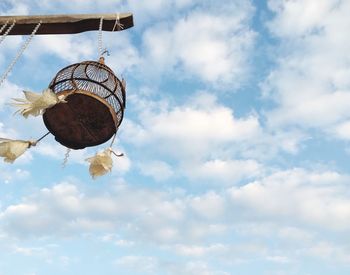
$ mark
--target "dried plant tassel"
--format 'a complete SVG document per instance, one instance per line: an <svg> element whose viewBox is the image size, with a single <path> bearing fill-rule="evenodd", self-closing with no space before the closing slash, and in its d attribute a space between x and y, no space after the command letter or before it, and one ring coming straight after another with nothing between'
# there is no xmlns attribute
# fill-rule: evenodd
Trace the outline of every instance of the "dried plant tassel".
<svg viewBox="0 0 350 275"><path fill-rule="evenodd" d="M41 95L31 92L27 91L23 91L24 95L25 95L25 99L20 99L16 98L12 100L16 101L10 104L20 109L15 113L19 113L23 115L26 119L29 115L36 116L43 114L45 110L59 103L66 103L65 96L61 95L62 96L58 96L50 89L45 89Z"/></svg>
<svg viewBox="0 0 350 275"><path fill-rule="evenodd" d="M0 138L0 157L3 157L5 162L12 163L20 156L29 148L36 145L36 142L31 141L13 140Z"/></svg>
<svg viewBox="0 0 350 275"><path fill-rule="evenodd" d="M111 171L113 165L113 161L111 156L112 150L109 148L104 151L99 153L98 153L93 157L86 159L90 164L89 170L90 174L93 178L94 179L99 176L105 175L107 173Z"/></svg>

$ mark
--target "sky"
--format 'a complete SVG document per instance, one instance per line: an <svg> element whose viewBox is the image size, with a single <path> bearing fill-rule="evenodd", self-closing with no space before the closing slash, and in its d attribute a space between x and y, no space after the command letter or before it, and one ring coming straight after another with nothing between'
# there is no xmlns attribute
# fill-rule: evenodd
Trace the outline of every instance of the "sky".
<svg viewBox="0 0 350 275"><path fill-rule="evenodd" d="M350 35L350 0L156 0L148 1L126 0L0 0L0 15L95 13L133 12L135 27L118 33L103 32L103 45L110 51L105 63L119 76L125 78L127 87L127 109L113 149L125 157L115 158L112 173L94 180L89 176L87 158L106 148L108 144L71 152L66 168L61 167L66 150L49 135L36 147L29 150L12 165L0 161L0 275L97 275L162 274L201 275L297 275L350 274L350 167ZM61 68L77 62L98 59L97 31L73 35L36 36L0 89L0 137L16 139L36 139L47 132L41 117L23 119L8 103L15 97L21 97L22 90L42 92ZM27 37L6 37L0 48L0 71L4 72Z"/></svg>

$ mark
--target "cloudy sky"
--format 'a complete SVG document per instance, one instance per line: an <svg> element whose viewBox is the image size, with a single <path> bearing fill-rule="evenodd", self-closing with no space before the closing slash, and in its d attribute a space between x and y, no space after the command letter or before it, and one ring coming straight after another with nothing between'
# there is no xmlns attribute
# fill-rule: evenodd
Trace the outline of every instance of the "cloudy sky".
<svg viewBox="0 0 350 275"><path fill-rule="evenodd" d="M115 160L112 174L93 180L89 176L86 158L104 149L106 145L72 152L66 167L62 168L65 149L50 136L11 165L0 161L0 275L84 275L141 274L225 275L229 274L294 275L349 274L350 270L350 141L350 0L152 0L148 1L126 0L0 0L0 15L133 12L136 27L119 33L103 33L103 41L110 54L105 63L127 80L127 108L114 149L126 155ZM6 82L0 88L0 137L27 139L40 137L46 130L41 117L26 119L13 115L15 110L7 104L12 97L20 97L23 89L39 92L46 88L57 71L74 62L98 59L97 31L74 35L36 36ZM0 68L3 73L26 38L9 36L0 46Z"/></svg>

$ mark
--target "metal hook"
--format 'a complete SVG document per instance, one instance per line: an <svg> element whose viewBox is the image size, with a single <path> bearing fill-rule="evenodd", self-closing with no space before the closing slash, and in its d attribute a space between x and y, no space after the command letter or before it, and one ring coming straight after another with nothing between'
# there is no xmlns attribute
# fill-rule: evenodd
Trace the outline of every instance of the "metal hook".
<svg viewBox="0 0 350 275"><path fill-rule="evenodd" d="M104 49L101 54L102 57L103 55L107 54L107 56L110 56L110 54L109 50L105 49Z"/></svg>

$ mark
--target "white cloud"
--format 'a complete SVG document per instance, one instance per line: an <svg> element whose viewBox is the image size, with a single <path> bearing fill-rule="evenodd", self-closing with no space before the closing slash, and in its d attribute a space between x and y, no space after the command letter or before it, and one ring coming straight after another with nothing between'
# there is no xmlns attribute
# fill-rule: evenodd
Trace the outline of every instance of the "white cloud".
<svg viewBox="0 0 350 275"><path fill-rule="evenodd" d="M4 7L8 7L6 9L1 6L0 7L1 11L4 16L7 15L25 15L29 13L29 6L24 2L26 1L20 1L6 0L4 4Z"/></svg>
<svg viewBox="0 0 350 275"><path fill-rule="evenodd" d="M224 198L217 194L213 192L209 192L200 196L193 197L190 201L190 205L191 207L195 212L197 214L201 216L210 220L214 220L218 218L221 218L225 211L225 202Z"/></svg>
<svg viewBox="0 0 350 275"><path fill-rule="evenodd" d="M200 99L191 101L187 104L171 108L167 106L161 110L152 108L158 103L149 101L144 106L148 106L140 112L139 117L140 125L128 120L123 124L122 135L122 140L128 142L138 145L148 145L152 144L155 150L161 150L182 158L190 156L199 158L204 155L209 155L219 146L226 144L254 139L260 132L260 125L257 117L253 115L249 115L243 118L236 118L230 108L218 104L212 96L207 94L201 94L196 97ZM201 97L210 99L202 101Z"/></svg>
<svg viewBox="0 0 350 275"><path fill-rule="evenodd" d="M174 266L171 273L169 274L177 274L190 275L194 274L209 275L229 275L229 273L222 271L216 270L210 267L208 263L201 261L190 261L188 262L182 266Z"/></svg>
<svg viewBox="0 0 350 275"><path fill-rule="evenodd" d="M297 224L299 223L323 227L332 230L347 230L350 226L350 211L349 194L346 190L344 183L348 181L349 177L332 172L311 172L300 169L295 169L289 171L277 172L261 180L256 181L241 187L233 187L230 192L232 197L233 204L240 208L246 209L248 215L259 217L263 217L269 220L282 220L283 223L292 224Z"/></svg>
<svg viewBox="0 0 350 275"><path fill-rule="evenodd" d="M138 256L131 255L127 256L124 256L116 260L115 263L118 267L120 267L128 269L129 271L146 274L155 274L156 270L158 267L158 259L154 257L144 256Z"/></svg>
<svg viewBox="0 0 350 275"><path fill-rule="evenodd" d="M163 161L149 161L151 162L140 163L139 166L141 171L144 175L153 177L156 181L163 181L168 179L173 176L174 173L170 165Z"/></svg>
<svg viewBox="0 0 350 275"><path fill-rule="evenodd" d="M269 1L269 6L276 15L268 25L272 34L279 38L281 42L276 60L278 65L270 74L262 88L267 98L273 99L277 104L276 108L267 112L268 121L270 125L275 126L295 125L307 128L317 128L323 131L328 131L349 118L350 103L350 73L348 49L350 39L345 35L350 25L349 15L350 5L348 1L337 1L333 0L319 1L313 0L308 2L298 0L294 1Z"/></svg>
<svg viewBox="0 0 350 275"><path fill-rule="evenodd" d="M121 268L125 269L134 274L158 274L163 273L171 275L181 274L186 275L200 274L203 275L227 275L230 273L215 270L211 268L208 264L204 262L199 260L195 261L190 261L182 262L174 260L168 261L152 256L144 256L128 255L117 259L115 262L116 266L120 269Z"/></svg>
<svg viewBox="0 0 350 275"><path fill-rule="evenodd" d="M205 246L191 245L177 244L179 245L175 245L175 250L178 254L191 257L201 257L207 254L223 253L227 253L228 251L228 247L222 244L214 244L209 246Z"/></svg>
<svg viewBox="0 0 350 275"><path fill-rule="evenodd" d="M116 0L104 0L103 2L99 1L87 0L73 0L69 2L62 0L58 0L53 2L49 0L5 0L6 4L3 9L7 14L18 15L30 13L34 11L41 12L41 14L49 13L53 13L53 11L56 11L55 13L60 13L58 11L66 11L66 13L91 13L95 10L96 14L100 12L106 13L106 9L112 12L121 12L120 7L120 1Z"/></svg>
<svg viewBox="0 0 350 275"><path fill-rule="evenodd" d="M27 52L26 51L26 56L29 57L33 60L45 54L53 55L59 58L72 63L75 62L79 62L85 60L97 59L98 55L97 46L97 41L82 35L61 35L57 36L47 35L39 35L41 36L36 36Z"/></svg>
<svg viewBox="0 0 350 275"><path fill-rule="evenodd" d="M203 162L197 166L193 164L187 169L187 173L189 177L195 180L199 180L210 181L214 183L222 182L230 184L234 184L244 179L246 180L254 178L258 176L262 171L262 167L259 163L254 160L224 160L217 159Z"/></svg>
<svg viewBox="0 0 350 275"><path fill-rule="evenodd" d="M334 130L334 134L338 137L342 139L349 140L350 138L350 122L348 121L345 122L340 124L336 126Z"/></svg>
<svg viewBox="0 0 350 275"><path fill-rule="evenodd" d="M62 183L50 188L43 189L37 194L29 198L24 199L21 203L10 205L0 214L3 225L7 232L16 235L58 235L77 232L101 230L105 232L117 227L123 227L127 225L131 216L135 218L130 233L135 234L142 238L143 234L149 234L147 239L154 238L159 241L169 241L176 240L180 234L196 239L209 234L222 234L232 222L237 225L243 221L248 222L258 217L269 221L287 223L287 229L278 233L280 236L295 235L304 235L293 227L297 224L321 226L330 230L344 230L350 227L349 219L350 207L348 200L349 195L345 188L349 177L332 171L318 172L308 171L301 169L277 172L243 186L230 188L228 192L230 200L228 202L225 194L221 194L213 191L194 196L185 193L161 192L144 189L137 189L118 184L107 194L85 194L74 185L67 183ZM237 215L233 221L229 218L232 214ZM205 233L196 232L197 229L203 229Z"/></svg>
<svg viewBox="0 0 350 275"><path fill-rule="evenodd" d="M215 257L225 262L251 261L252 255L270 261L288 264L305 255L319 258L323 255L312 252L320 239L319 232L345 232L350 227L349 218L350 213L349 194L346 189L348 177L332 171L319 172L294 169L271 174L244 186L235 187L219 192L211 191L196 195L177 190L160 191L128 186L121 184L112 185L110 189L97 192L83 192L81 188L69 183L62 183L49 188L45 188L18 203L3 207L0 213L1 229L9 237L29 238L58 238L86 234L103 233L102 241L126 249L137 249L141 246L152 244L158 249L202 260ZM328 252L336 256L335 261L345 261L348 249L342 247ZM285 250L279 250L269 245L271 235L276 237ZM158 257L151 257L155 259L154 272L164 269L164 264ZM119 264L128 270L128 263L139 258L121 258ZM221 242L228 236L233 236L240 242ZM212 270L212 266L207 266L208 270ZM315 231L308 231L310 227ZM251 243L245 240L252 239Z"/></svg>
<svg viewBox="0 0 350 275"><path fill-rule="evenodd" d="M133 72L141 62L141 57L138 48L133 44L130 33L126 31L126 32L116 34L112 33L103 33L103 47L109 50L110 56L106 56L106 65L110 67L119 78L121 78L121 74L128 72ZM127 90L128 88L128 81L127 83ZM92 51L95 52L95 49Z"/></svg>
<svg viewBox="0 0 350 275"><path fill-rule="evenodd" d="M340 263L345 263L347 266L350 262L350 254L349 247L343 244L336 244L331 242L323 241L318 241L310 246L299 251L303 256L312 257L312 258L321 259L325 261L329 261L331 260L335 261L339 264Z"/></svg>
<svg viewBox="0 0 350 275"><path fill-rule="evenodd" d="M24 247L17 246L13 247L13 253L21 254L27 256L32 256L47 257L48 251L43 247Z"/></svg>
<svg viewBox="0 0 350 275"><path fill-rule="evenodd" d="M302 229L294 227L284 227L280 229L279 229L277 233L279 238L280 238L293 243L296 242L300 242L305 243L309 242L315 238L315 234L312 233Z"/></svg>
<svg viewBox="0 0 350 275"><path fill-rule="evenodd" d="M131 247L135 245L136 244L132 241L121 239L117 239L119 240L116 240L115 244L120 247Z"/></svg>
<svg viewBox="0 0 350 275"><path fill-rule="evenodd" d="M337 0L328 0L320 1L316 0L300 1L287 1L269 0L268 3L269 8L277 14L273 22L270 26L273 32L278 34L280 36L296 36L308 34L318 29L323 26L321 23L329 13L340 2Z"/></svg>
<svg viewBox="0 0 350 275"><path fill-rule="evenodd" d="M121 157L114 157L113 155L113 165L112 174L120 176L121 175L128 172L131 168L132 166L132 162L126 154L125 154Z"/></svg>
<svg viewBox="0 0 350 275"><path fill-rule="evenodd" d="M10 103L12 98L20 97L20 96L22 93L23 88L22 88L19 86L8 81L4 81L0 87L0 95L1 93L0 102L0 110L2 111L4 110L9 111L10 109L9 107L5 107L5 105ZM15 111L15 109L11 109L13 110L14 113Z"/></svg>
<svg viewBox="0 0 350 275"><path fill-rule="evenodd" d="M9 138L13 139L17 137L18 135L17 131L15 129L11 128L4 127L6 126L1 122L0 123L0 137L3 138Z"/></svg>
<svg viewBox="0 0 350 275"><path fill-rule="evenodd" d="M285 263L289 263L290 261L290 259L289 258L284 256L275 255L273 256L268 256L265 258L269 261L272 261L273 262L285 264Z"/></svg>
<svg viewBox="0 0 350 275"><path fill-rule="evenodd" d="M116 190L107 195L86 195L78 190L77 186L67 183L62 183L50 188L44 188L37 194L30 198L25 199L21 203L8 206L0 215L4 229L10 234L21 236L43 236L73 234L84 232L99 231L108 232L119 226L127 227L129 222L130 215L136 217L138 221L134 226L143 228L143 234L147 235L147 239L162 239L173 238L171 230L176 233L176 227L172 228L170 225L183 219L183 211L186 206L183 206L180 200L175 200L168 197L166 193L132 189L121 186L116 187Z"/></svg>
<svg viewBox="0 0 350 275"><path fill-rule="evenodd" d="M247 57L252 48L255 36L254 32L247 27L247 23L251 15L252 8L246 4L231 3L227 5L227 9L209 13L204 10L196 10L192 12L186 17L181 17L172 25L165 23L149 29L144 33L143 37L145 60L146 64L156 64L153 68L151 72L155 75L165 71L175 72L180 69L182 74L201 78L204 82L210 82L218 87L226 84L237 85L242 82L248 66Z"/></svg>
<svg viewBox="0 0 350 275"><path fill-rule="evenodd" d="M28 179L31 175L31 174L29 171L18 168L12 169L12 167L9 167L8 164L1 164L3 163L0 164L1 170L0 179L2 184L2 182L6 184L13 183L19 181L24 181Z"/></svg>
<svg viewBox="0 0 350 275"><path fill-rule="evenodd" d="M198 180L205 183L224 184L235 184L243 180L250 180L261 174L264 168L263 162L279 157L281 151L295 155L299 153L302 143L308 137L299 130L295 129L279 131L264 129L257 114L251 113L241 117L235 116L234 110L217 101L216 97L212 93L200 92L193 96L186 98L186 102L181 104L175 104L169 99L155 101L143 96L131 96L129 103L136 112L137 116L132 120L126 118L121 129L121 142L133 145L137 148L136 157L141 158L138 152L142 151L141 160L142 166L148 167L149 158L158 159L171 158L166 162L172 166L161 170L168 175L171 170L194 181Z"/></svg>

